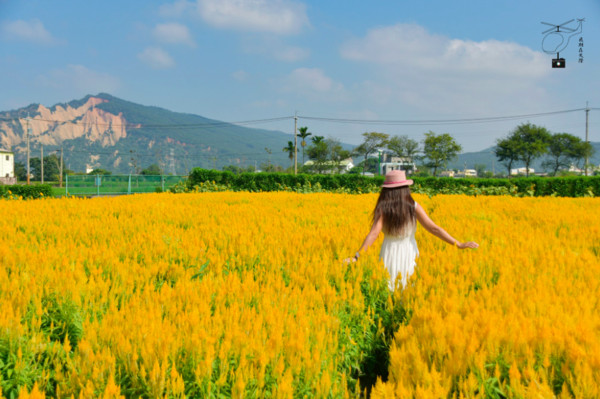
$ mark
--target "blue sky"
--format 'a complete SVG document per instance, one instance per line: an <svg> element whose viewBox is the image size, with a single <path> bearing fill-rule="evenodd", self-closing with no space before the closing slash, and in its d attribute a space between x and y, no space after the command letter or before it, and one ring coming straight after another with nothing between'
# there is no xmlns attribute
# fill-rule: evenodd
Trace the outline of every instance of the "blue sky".
<svg viewBox="0 0 600 399"><path fill-rule="evenodd" d="M451 133L467 152L487 148L521 122L530 122L544 126L554 132L566 132L585 137L585 115L584 111L482 123L425 123L414 125L314 120L309 117L349 120L447 120L525 115L583 108L600 106L600 0L545 1L352 1L225 0L125 1L0 0L0 110L12 110L35 102L49 106L103 91L129 101L231 122L299 115L299 126L308 126L310 132L354 144L360 143L362 132L375 131L422 140L424 132ZM550 68L553 57L542 50L544 22L556 24L585 17L581 34L575 35L561 55L568 63L564 70ZM600 141L600 110L590 111L590 141ZM293 133L293 119L281 122L258 124L253 126ZM583 37L583 63L579 63L578 38Z"/></svg>

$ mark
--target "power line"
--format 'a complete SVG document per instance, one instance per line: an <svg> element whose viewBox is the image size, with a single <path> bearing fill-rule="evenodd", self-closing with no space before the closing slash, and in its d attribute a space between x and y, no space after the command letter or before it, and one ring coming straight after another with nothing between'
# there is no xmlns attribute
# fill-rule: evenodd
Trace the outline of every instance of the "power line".
<svg viewBox="0 0 600 399"><path fill-rule="evenodd" d="M278 117L262 119L250 120L231 122L222 122L218 121L206 123L180 124L143 124L130 122L125 124L118 124L95 122L86 122L74 120L58 120L38 118L32 118L31 122L38 121L57 124L69 124L87 126L91 125L98 126L105 126L118 128L123 126L127 129L156 128L167 128L186 129L212 127L222 127L234 125L247 125L269 123L292 119L295 117L291 116L285 116L283 117ZM7 121L15 121L25 118L18 117L12 118L0 117L0 120Z"/></svg>
<svg viewBox="0 0 600 399"><path fill-rule="evenodd" d="M123 156L121 157L134 156L147 157L149 158L156 157L156 153L144 152L135 151L134 153L126 152L119 152L115 154L115 151L105 152L107 151L94 151L93 149L85 150L74 150L66 149L63 151L70 153L80 153L96 155ZM242 153L226 152L221 152L213 154L209 154L196 152L186 152L186 156L211 158L215 156L226 158L232 157L251 156L258 156L265 155L265 152Z"/></svg>
<svg viewBox="0 0 600 399"><path fill-rule="evenodd" d="M352 124L400 125L424 125L457 124L489 123L512 120L528 118L550 116L588 110L600 110L600 108L592 107L539 113L523 114L519 115L497 116L474 118L446 119L395 120L358 119L340 118L320 117L305 115L298 115L297 117L302 119L326 122ZM32 118L30 122L39 121L58 124L69 124L89 126L90 125L116 127L123 127L131 129L152 128L189 129L197 128L220 127L235 125L247 125L268 123L294 119L296 116L285 116L279 117L231 122L216 121L204 123L182 124L145 124L135 123L117 124L94 122L87 122L68 120L56 120L36 118ZM12 118L0 117L0 120L7 121L24 119L20 117Z"/></svg>
<svg viewBox="0 0 600 399"><path fill-rule="evenodd" d="M451 119L412 120L377 120L355 119L328 118L322 117L300 116L298 118L325 122L340 123L363 124L386 125L428 125L451 124L462 124L483 123L487 123L527 118L548 116L583 111L587 108L574 109L541 113L504 116L473 118ZM588 108L596 110L600 108Z"/></svg>

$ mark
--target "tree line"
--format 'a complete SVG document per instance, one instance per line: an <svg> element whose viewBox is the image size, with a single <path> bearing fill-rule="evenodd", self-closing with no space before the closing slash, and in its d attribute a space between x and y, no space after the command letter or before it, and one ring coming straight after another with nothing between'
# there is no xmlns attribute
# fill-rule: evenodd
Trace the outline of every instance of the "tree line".
<svg viewBox="0 0 600 399"><path fill-rule="evenodd" d="M307 127L300 127L299 132L302 165L299 171L311 173L339 173L343 168L342 161L351 157L358 157L362 161L349 173L377 172L378 162L372 155L381 153L394 157L402 158L411 163L418 162L421 174L437 176L439 172L446 169L449 162L455 159L462 150L462 146L449 133L437 134L431 131L424 134L424 139L420 142L405 136L391 136L385 133L375 132L366 132L362 134L363 142L352 150L345 150L337 139L313 135L309 132ZM524 163L527 176L531 168L532 162L543 156L547 157L541 165L554 176L562 169L568 168L572 165L580 167L584 161L595 153L591 144L569 133L551 133L546 128L529 123L525 123L518 126L505 137L497 140L494 153L499 162L505 166L509 177L514 165L518 162ZM288 141L288 145L282 149L288 153L293 168L295 146L292 141ZM305 166L306 158L313 162ZM312 136L309 144L308 137Z"/></svg>
<svg viewBox="0 0 600 399"><path fill-rule="evenodd" d="M550 170L552 175L556 175L559 170L569 167L574 164L580 167L584 161L594 154L594 149L590 143L568 133L557 133L553 134L545 128L529 123L518 125L507 137L498 140L494 151L497 158L507 169L509 177L514 163L519 161L525 164L526 175L528 176L531 164L534 160L546 155L547 157L542 166L546 169Z"/></svg>

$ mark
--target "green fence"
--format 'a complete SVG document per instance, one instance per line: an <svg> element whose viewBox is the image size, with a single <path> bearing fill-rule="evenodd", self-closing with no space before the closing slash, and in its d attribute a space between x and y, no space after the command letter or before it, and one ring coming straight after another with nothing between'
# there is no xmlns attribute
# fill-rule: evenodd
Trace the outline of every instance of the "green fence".
<svg viewBox="0 0 600 399"><path fill-rule="evenodd" d="M167 190L172 186L186 180L188 176L174 176L170 175L160 176L138 175L67 175L66 180L65 191L66 195L119 195L141 193L162 192Z"/></svg>

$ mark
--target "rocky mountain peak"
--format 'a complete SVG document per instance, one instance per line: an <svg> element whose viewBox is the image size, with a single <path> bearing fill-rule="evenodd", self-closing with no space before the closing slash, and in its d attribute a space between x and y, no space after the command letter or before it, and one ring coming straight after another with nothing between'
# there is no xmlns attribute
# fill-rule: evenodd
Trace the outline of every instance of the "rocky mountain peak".
<svg viewBox="0 0 600 399"><path fill-rule="evenodd" d="M117 142L127 136L127 130L140 127L137 125L129 125L121 113L115 115L96 106L108 101L102 98L89 96L85 102L78 106L73 106L69 104L56 105L51 108L47 108L43 105L37 105L29 123L31 134L30 138L31 142L38 142L45 145L58 145L64 141L84 137L89 141L99 143L102 147L113 146ZM0 121L0 146L7 148L18 147L26 141L27 121L25 117L10 121Z"/></svg>

